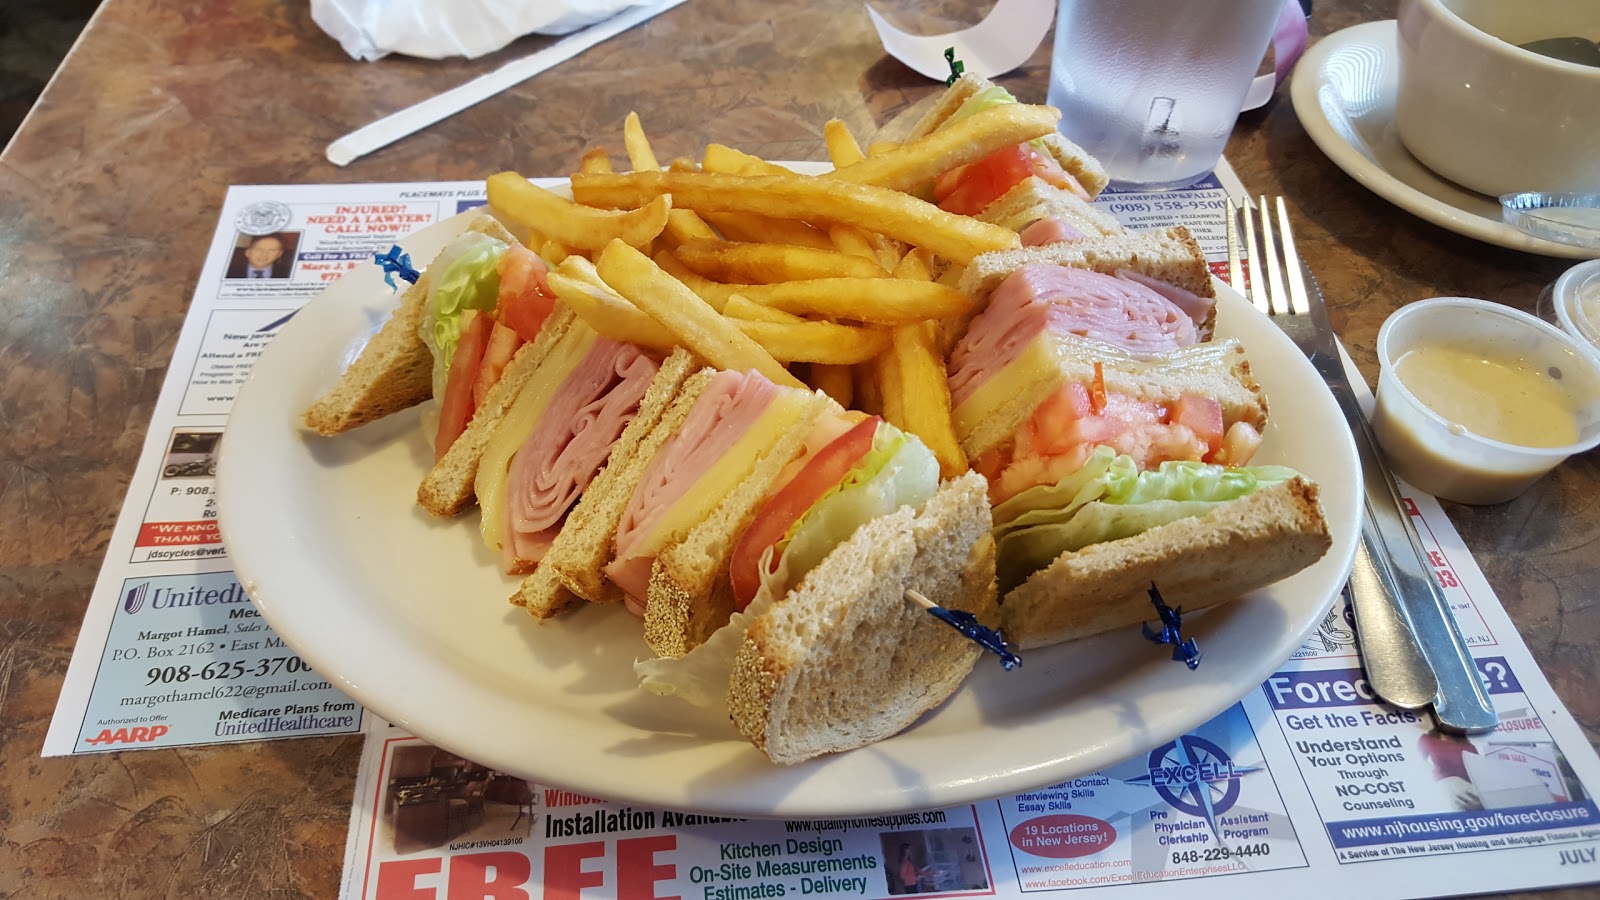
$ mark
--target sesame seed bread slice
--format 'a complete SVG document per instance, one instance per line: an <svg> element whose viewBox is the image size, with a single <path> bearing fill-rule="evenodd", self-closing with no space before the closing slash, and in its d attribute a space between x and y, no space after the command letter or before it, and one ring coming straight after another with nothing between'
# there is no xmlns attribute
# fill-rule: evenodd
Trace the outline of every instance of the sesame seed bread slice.
<svg viewBox="0 0 1600 900"><path fill-rule="evenodd" d="M557 304L545 321L535 339L522 345L517 351L470 420L467 427L426 474L417 491L417 502L435 516L454 516L475 503L475 482L481 458L501 420L550 353L572 327L585 327L564 304Z"/></svg>
<svg viewBox="0 0 1600 900"><path fill-rule="evenodd" d="M953 629L905 600L905 591L913 588L944 607L971 612L988 625L995 624L994 549L985 480L971 472L943 484L918 515L908 506L863 525L750 626L736 658L727 698L736 728L776 763L792 764L821 754L858 748L899 733L954 692L970 672L981 650Z"/></svg>
<svg viewBox="0 0 1600 900"><path fill-rule="evenodd" d="M399 305L330 390L320 397L303 415L306 427L329 437L432 399L432 353L418 335L431 282L430 271L425 270L416 282L406 289ZM471 220L466 230L486 234L510 244L514 238L494 217L486 215Z"/></svg>
<svg viewBox="0 0 1600 900"><path fill-rule="evenodd" d="M1006 638L1024 649L1048 646L1156 619L1147 591L1153 582L1168 605L1188 612L1211 607L1281 580L1320 559L1332 544L1314 483L1301 477L1267 486L1202 516L1173 521L1135 536L1097 544L1063 554L1002 598L1000 614Z"/></svg>
<svg viewBox="0 0 1600 900"><path fill-rule="evenodd" d="M599 471L570 513L537 571L555 575L566 590L590 602L621 603L624 593L607 579L601 569L614 557L616 532L627 505L650 460L672 434L678 430L714 373L686 349L679 348L665 360L642 400L640 410L619 437L605 466ZM541 599L518 591L525 604L538 617ZM525 580L523 588L538 590L539 580L530 586Z"/></svg>
<svg viewBox="0 0 1600 900"><path fill-rule="evenodd" d="M646 435L655 430L699 361L688 351L680 347L664 360L641 401L639 408L613 446L606 463L570 511L540 565L524 579L509 602L524 608L537 619L550 618L582 599L563 579L554 562L573 568L586 565L595 573L610 560L609 551L618 523L638 476L621 491L620 474L634 457ZM608 594L601 585L608 586L602 576L598 584L589 581L586 589L604 594L603 599L620 599L620 595ZM602 486L601 480L606 470L615 468L615 474Z"/></svg>
<svg viewBox="0 0 1600 900"><path fill-rule="evenodd" d="M652 569L644 623L645 640L658 656L678 657L704 642L714 631L726 624L735 607L727 566L735 545L753 521L783 470L800 453L817 417L826 409L838 406L820 392L811 394L810 404L800 419L778 439L757 462L751 472L715 507L711 514L680 539L669 543L656 559Z"/></svg>

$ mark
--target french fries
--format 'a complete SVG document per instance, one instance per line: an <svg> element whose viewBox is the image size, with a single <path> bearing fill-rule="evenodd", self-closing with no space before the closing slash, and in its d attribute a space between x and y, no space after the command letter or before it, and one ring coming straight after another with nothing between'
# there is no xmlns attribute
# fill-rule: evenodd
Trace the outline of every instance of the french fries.
<svg viewBox="0 0 1600 900"><path fill-rule="evenodd" d="M1016 104L1005 104L992 107L949 124L922 138L899 145L855 164L837 169L827 177L856 183L886 187L901 191L911 191L931 182L943 173L981 158L991 153L1053 132L1061 115L1053 107Z"/></svg>
<svg viewBox="0 0 1600 900"><path fill-rule="evenodd" d="M606 284L653 318L677 337L679 343L718 368L737 371L755 370L775 383L804 389L804 384L792 375L759 344L703 301L681 282L661 270L651 259L621 240L612 240L601 252L596 265L597 273Z"/></svg>
<svg viewBox="0 0 1600 900"><path fill-rule="evenodd" d="M818 278L885 278L889 274L872 259L829 250L780 244L701 240L687 242L675 248L674 253L687 267L708 278L723 282L762 284Z"/></svg>
<svg viewBox="0 0 1600 900"><path fill-rule="evenodd" d="M611 209L640 206L661 195L670 193L674 206L693 209L702 214L737 212L781 220L813 219L850 224L925 248L952 262L965 265L980 253L1019 248L1018 233L971 218L949 213L926 201L886 188L797 175L742 176L683 172L639 172L623 175L575 175L572 188L578 203Z"/></svg>
<svg viewBox="0 0 1600 900"><path fill-rule="evenodd" d="M735 320L740 330L757 341L780 362L806 362L831 367L848 375L848 366L869 360L884 352L890 344L891 335L885 329L866 329L813 321L750 301L741 294L733 294L727 298L723 315Z"/></svg>
<svg viewBox="0 0 1600 900"><path fill-rule="evenodd" d="M838 119L831 119L824 126L824 137L830 159L837 170L864 160L866 156L856 139L844 122Z"/></svg>
<svg viewBox="0 0 1600 900"><path fill-rule="evenodd" d="M799 315L851 320L880 325L899 325L964 314L971 306L971 299L953 288L934 283L900 279L824 278L763 285L720 285L716 290L728 292L722 297L737 293L756 303Z"/></svg>
<svg viewBox="0 0 1600 900"><path fill-rule="evenodd" d="M624 141L626 151L634 171L659 171L661 168L644 132L638 114L630 111L625 118L624 127Z"/></svg>
<svg viewBox="0 0 1600 900"><path fill-rule="evenodd" d="M615 340L669 352L678 344L678 337L658 321L618 294L603 281L590 261L578 256L570 256L546 274L547 282L556 295L580 318L601 335Z"/></svg>
<svg viewBox="0 0 1600 900"><path fill-rule="evenodd" d="M547 238L569 246L588 251L599 250L613 240L620 240L633 247L645 246L665 229L672 202L670 196L656 195L636 209L622 212L581 204L539 187L521 175L513 172L502 172L487 178L487 194L489 205L513 220L535 229ZM617 177L609 175L586 176L581 173L574 177Z"/></svg>
<svg viewBox="0 0 1600 900"><path fill-rule="evenodd" d="M814 364L809 367L808 384L815 389L821 390L843 407L848 409L853 407L854 397L852 367L821 364Z"/></svg>
<svg viewBox="0 0 1600 900"><path fill-rule="evenodd" d="M603 148L590 149L572 179L573 202L539 188L512 172L489 179L490 203L529 236L529 244L552 263L547 279L555 294L600 334L662 352L681 345L724 370L756 370L775 383L822 390L846 408L880 416L924 442L938 460L942 477L954 477L970 467L952 425L944 342L963 331L974 312L972 300L954 288L954 276L978 254L1020 247L1015 232L942 210L915 195L941 174L998 150L1051 133L1060 115L1047 107L1006 104L975 113L928 136L900 144L874 143L866 150L841 120L830 120L822 130L834 171L811 177L722 144L708 144L700 162L677 157L664 167L635 113L625 117L622 138L632 173L615 173Z"/></svg>
<svg viewBox="0 0 1600 900"><path fill-rule="evenodd" d="M893 330L891 349L883 367L888 374L882 381L884 415L892 424L918 436L938 458L942 477L953 477L967 471L969 463L956 435L951 416L951 401L944 358L936 351L931 323L919 322L898 327Z"/></svg>
<svg viewBox="0 0 1600 900"><path fill-rule="evenodd" d="M580 159L579 172L587 174L608 174L614 172L608 153L604 147L594 147L586 150Z"/></svg>
<svg viewBox="0 0 1600 900"><path fill-rule="evenodd" d="M674 246L693 240L718 240L718 233L691 209L671 209L663 235L669 245ZM624 144L634 171L659 171L661 167L644 131L637 113L629 112L624 123Z"/></svg>
<svg viewBox="0 0 1600 900"><path fill-rule="evenodd" d="M736 319L736 325L745 335L753 339L781 363L804 362L837 365L857 364L873 358L884 352L892 342L889 332L883 329L854 327L819 321L777 322Z"/></svg>
<svg viewBox="0 0 1600 900"><path fill-rule="evenodd" d="M732 318L760 322L795 323L807 321L802 317L753 302L736 292L727 298L722 313Z"/></svg>

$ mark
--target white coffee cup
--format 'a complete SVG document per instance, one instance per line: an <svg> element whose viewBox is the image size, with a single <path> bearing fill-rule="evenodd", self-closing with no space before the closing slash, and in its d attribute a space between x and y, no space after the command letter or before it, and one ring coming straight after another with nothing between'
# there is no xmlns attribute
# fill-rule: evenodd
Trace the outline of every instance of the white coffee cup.
<svg viewBox="0 0 1600 900"><path fill-rule="evenodd" d="M1399 13L1399 84L1395 119L1400 140L1415 157L1434 172L1469 189L1493 196L1520 191L1600 191L1600 68L1554 59L1516 46L1536 40L1572 36L1600 39L1600 0L1402 0Z"/></svg>

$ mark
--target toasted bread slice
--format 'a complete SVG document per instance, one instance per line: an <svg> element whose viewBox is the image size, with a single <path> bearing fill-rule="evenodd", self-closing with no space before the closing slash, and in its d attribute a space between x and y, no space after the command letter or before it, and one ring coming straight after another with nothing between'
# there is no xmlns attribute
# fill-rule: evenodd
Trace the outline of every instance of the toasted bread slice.
<svg viewBox="0 0 1600 900"><path fill-rule="evenodd" d="M634 490L649 463L669 437L679 429L715 372L709 368L694 369L701 363L687 351L677 351L662 366L641 404L641 413L632 420L615 445L610 459L584 492L539 568L553 570L567 590L590 602L622 602L624 593L606 578L602 569L613 557L618 526ZM652 414L659 409L659 416L651 421Z"/></svg>
<svg viewBox="0 0 1600 900"><path fill-rule="evenodd" d="M1179 287L1204 298L1216 297L1204 254L1190 231L1184 225L1156 230L1133 230L1077 242L1063 242L1036 247L979 254L967 267L958 286L959 290L975 298L986 298L1001 281L1023 265L1042 263L1090 269L1105 274L1113 274L1120 269L1129 269ZM1202 334L1210 334L1209 322L1201 325Z"/></svg>
<svg viewBox="0 0 1600 900"><path fill-rule="evenodd" d="M694 527L682 540L671 543L659 554L652 568L644 628L646 643L660 656L679 657L700 644L726 623L735 609L727 564L736 543L757 515L781 472L800 452L818 414L834 404L824 394L812 394L812 402L804 416L759 459L750 474L722 500L708 518Z"/></svg>
<svg viewBox="0 0 1600 900"><path fill-rule="evenodd" d="M1072 191L1054 186L1035 176L1030 176L984 208L976 218L1019 232L1035 221L1051 217L1059 218L1089 236L1115 236L1127 232L1116 218L1085 201Z"/></svg>
<svg viewBox="0 0 1600 900"><path fill-rule="evenodd" d="M1102 165L1086 151L1058 132L1042 139L1055 160L1084 187L1091 197L1099 194L1110 181ZM972 96L995 85L987 79L974 73L965 73L950 86L935 105L917 123L908 137L915 139L935 130L949 118Z"/></svg>
<svg viewBox="0 0 1600 900"><path fill-rule="evenodd" d="M1332 544L1314 484L1301 477L1263 487L1204 516L1178 520L1132 537L1097 544L1062 554L1001 599L1002 632L1021 649L1044 647L1156 619L1147 591L1155 583L1167 605L1189 612L1213 606L1281 580L1320 559Z"/></svg>
<svg viewBox="0 0 1600 900"><path fill-rule="evenodd" d="M564 304L558 304L543 323L536 338L520 347L473 415L466 429L427 473L417 490L417 502L436 516L457 515L475 502L474 486L481 458L501 420L556 345L579 320Z"/></svg>
<svg viewBox="0 0 1600 900"><path fill-rule="evenodd" d="M404 292L399 306L334 385L303 414L306 426L323 435L335 435L432 399L433 356L419 334L431 281L431 268ZM472 220L466 230L488 235L510 244L512 235L492 216L484 215Z"/></svg>
<svg viewBox="0 0 1600 900"><path fill-rule="evenodd" d="M983 651L965 637L905 599L906 589L914 589L947 608L970 612L989 625L995 624L993 539L984 479L971 472L944 484L918 515L908 506L866 524L836 548L791 591L752 624L737 655L727 697L735 726L773 761L789 765L821 754L862 747L900 732L955 691Z"/></svg>
<svg viewBox="0 0 1600 900"><path fill-rule="evenodd" d="M635 461L650 434L655 433L699 363L692 353L680 347L663 362L634 416L612 448L606 464L578 499L540 565L522 583L510 602L525 607L532 616L542 619L552 617L580 599L599 601L620 600L620 593L598 573L607 561L621 515L645 466Z"/></svg>

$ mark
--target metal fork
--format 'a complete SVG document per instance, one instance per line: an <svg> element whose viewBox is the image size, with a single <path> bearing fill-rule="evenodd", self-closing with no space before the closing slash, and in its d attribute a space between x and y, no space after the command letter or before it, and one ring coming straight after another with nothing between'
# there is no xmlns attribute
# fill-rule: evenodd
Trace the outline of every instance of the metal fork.
<svg viewBox="0 0 1600 900"><path fill-rule="evenodd" d="M1493 729L1497 716L1430 565L1394 479L1377 448L1354 391L1347 378L1319 288L1296 251L1284 199L1276 198L1277 224L1274 228L1266 197L1261 196L1256 217L1248 206L1238 211L1229 199L1227 227L1230 282L1290 338L1327 383L1351 430L1361 464L1365 494L1362 534L1348 586L1362 655L1371 689L1394 706L1417 709L1431 704L1440 726L1469 734ZM1238 217L1242 219L1249 280L1241 267Z"/></svg>

